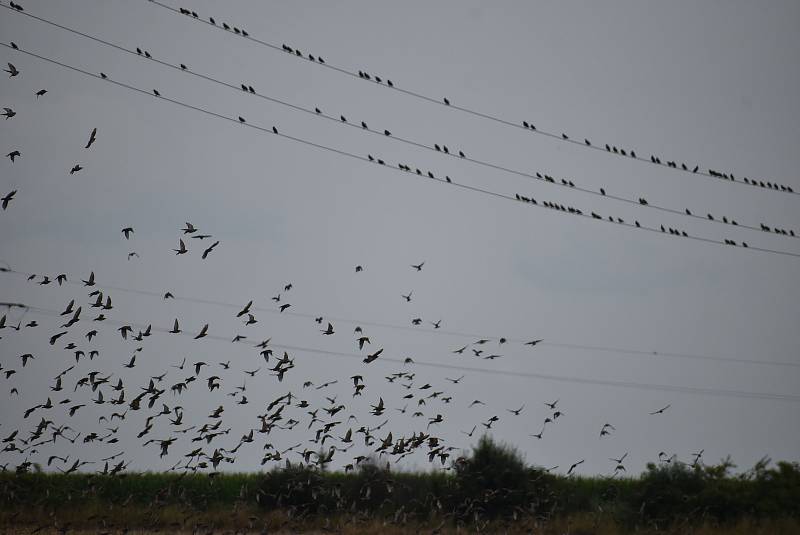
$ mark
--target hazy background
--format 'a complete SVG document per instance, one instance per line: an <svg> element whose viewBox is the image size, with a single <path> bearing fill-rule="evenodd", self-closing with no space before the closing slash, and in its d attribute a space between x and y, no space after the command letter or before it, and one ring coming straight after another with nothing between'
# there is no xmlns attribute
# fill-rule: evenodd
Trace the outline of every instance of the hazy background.
<svg viewBox="0 0 800 535"><path fill-rule="evenodd" d="M529 463L565 468L584 457L581 473L610 473L613 458L629 451L627 470L636 474L662 451L686 461L701 448L708 463L729 455L744 469L763 456L797 461L800 448L798 402L608 386L469 372L458 386L445 381L460 371L342 357L294 349L295 366L279 384L251 345L272 336L272 343L358 354L352 333L358 323L386 357L573 378L797 395L800 385L799 259L638 232L484 196L363 163L212 118L4 49L0 61L16 64L22 74L0 80L0 103L19 114L0 125L2 154L19 148L21 159L0 161L0 193L20 191L0 218L0 259L21 272L86 278L93 269L99 282L135 289L277 309L269 298L280 292L292 311L333 319L336 335L325 338L312 318L258 311L258 324L246 328L231 309L113 291L109 320L170 328L174 317L192 334L207 322L214 336L248 335L249 345L156 334L142 343L122 342L114 324L96 325L83 288L39 286L11 273L0 276L0 299L61 311L71 298L84 305L83 320L53 347L46 342L62 321L28 312L38 327L0 333L0 364L18 373L0 381L0 435L28 434L44 413L23 420L22 411L50 397L88 404L71 420L60 405L46 416L85 433L107 434L96 419L113 408L91 404L89 389L72 392L76 380L92 370L125 378L128 402L152 376L167 372L161 403L186 407L185 423L201 426L220 403L231 434L205 447L233 447L271 400L290 391L318 408L328 395L347 405L335 434L385 420L367 413L382 395L390 422L381 432L411 435L439 412L446 422L430 430L460 448L473 444L488 417L498 415L492 435L521 449ZM326 63L391 79L395 85L515 121L529 120L539 128L716 169L799 187L800 6L795 2L502 2L225 2L187 1L181 6L246 29L251 36L325 57ZM479 119L354 79L188 20L144 1L26 2L26 11L130 48L139 46L159 58L288 101L429 144L438 143L511 168L569 178L579 185L675 208L798 229L798 197L733 185L599 153ZM677 217L493 171L306 115L145 61L2 8L0 34L20 47L179 100L315 142L447 174L454 180L512 195L518 192L653 225L675 226L697 235L799 253L797 240ZM117 444L78 449L63 441L25 453L0 453L2 463L44 459L53 452L93 461L124 449L133 469L166 469L197 445L183 439L165 460L135 437L150 411L129 412ZM281 450L297 443L316 451L306 409L286 410L301 422L293 432L276 431L240 449L233 470L258 469L265 439ZM425 382L453 397L451 404L429 399L419 419L405 389L382 378L400 369L416 373L414 392ZM795 363L786 367L571 349L547 342ZM429 333L440 318L442 329L493 338L484 349L504 356L494 361L450 353L476 338ZM67 342L102 353L64 377L65 392L49 392L54 375L75 362ZM175 399L167 387L189 375L194 361L209 362L187 394ZM185 220L215 238L186 241L190 254L174 255ZM246 380L249 405L241 407L226 395L260 364L262 372ZM565 413L536 440L550 400ZM368 451L361 442L335 458L337 467ZM408 327L416 316L425 321L417 331L362 325L368 321ZM498 347L498 337L546 340L534 349L512 342ZM208 396L205 377L220 374L223 392ZM352 398L351 374L365 377L364 396ZM163 418L149 436L164 439L171 431ZM336 379L339 383L321 391L301 385ZM400 464L427 468L427 459L415 455ZM222 241L204 262L199 256L212 240ZM30 352L38 357L23 369L17 355ZM134 370L121 368L141 345ZM611 436L598 438L606 421L617 428ZM89 344L82 335L94 327L102 332ZM83 148L93 127L98 140L88 151ZM136 229L129 242L119 232L127 225ZM11 311L7 320L15 325L22 312ZM519 417L505 411L526 404ZM185 371L169 368L187 358ZM461 434L479 425L472 440ZM421 273L408 266L426 261ZM69 176L76 162L86 169ZM647 414L669 403L662 415ZM466 407L476 398L487 406Z"/></svg>

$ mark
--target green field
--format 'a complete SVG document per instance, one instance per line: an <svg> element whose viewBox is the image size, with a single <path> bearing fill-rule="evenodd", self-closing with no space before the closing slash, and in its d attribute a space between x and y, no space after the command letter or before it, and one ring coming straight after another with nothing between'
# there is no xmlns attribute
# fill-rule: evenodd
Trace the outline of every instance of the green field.
<svg viewBox="0 0 800 535"><path fill-rule="evenodd" d="M0 474L0 526L11 532L91 531L113 533L127 530L147 532L293 532L396 533L438 530L442 533L472 531L536 533L743 533L800 533L800 464L762 462L746 472L733 473L730 462L714 466L671 463L651 466L637 478L561 477L524 464L513 450L484 439L468 459L447 472L412 473L391 471L383 464L367 461L352 473L326 472L302 466L251 474L129 473L114 476L80 473L66 475L34 472Z"/></svg>

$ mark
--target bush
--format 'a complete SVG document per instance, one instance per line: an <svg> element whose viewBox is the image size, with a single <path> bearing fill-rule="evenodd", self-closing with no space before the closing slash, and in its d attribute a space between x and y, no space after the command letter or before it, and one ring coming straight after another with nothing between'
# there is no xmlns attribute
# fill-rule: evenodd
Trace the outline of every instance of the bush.
<svg viewBox="0 0 800 535"><path fill-rule="evenodd" d="M509 513L516 507L524 507L529 499L528 492L528 480L529 470L521 456L516 449L505 444L498 444L490 437L484 434L473 449L470 457L461 459L454 464L457 483L457 495L461 503L456 505L467 516L477 513L491 517Z"/></svg>

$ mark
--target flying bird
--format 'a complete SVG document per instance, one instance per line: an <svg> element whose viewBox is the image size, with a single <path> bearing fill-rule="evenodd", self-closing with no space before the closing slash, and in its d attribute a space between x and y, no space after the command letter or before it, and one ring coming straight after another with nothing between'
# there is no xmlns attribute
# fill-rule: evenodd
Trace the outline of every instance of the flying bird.
<svg viewBox="0 0 800 535"><path fill-rule="evenodd" d="M369 363L377 359L383 351L383 347L374 353L369 355L365 358L363 360L364 363Z"/></svg>
<svg viewBox="0 0 800 535"><path fill-rule="evenodd" d="M567 473L567 475L570 475L575 468L576 468L586 460L581 460L571 465Z"/></svg>
<svg viewBox="0 0 800 535"><path fill-rule="evenodd" d="M325 335L331 335L335 332L331 323L329 322L327 326L327 329L320 331Z"/></svg>
<svg viewBox="0 0 800 535"><path fill-rule="evenodd" d="M40 96L42 96L48 92L46 89L42 89L37 92L36 91L36 96L37 100Z"/></svg>
<svg viewBox="0 0 800 535"><path fill-rule="evenodd" d="M655 411L648 413L651 415L659 414L663 414L667 409L671 407L671 404L667 404L667 405Z"/></svg>
<svg viewBox="0 0 800 535"><path fill-rule="evenodd" d="M207 257L214 248L220 243L219 241L215 241L212 245L205 250L204 251L202 255L202 259L206 259Z"/></svg>
<svg viewBox="0 0 800 535"><path fill-rule="evenodd" d="M21 154L19 150L14 150L6 155L12 162L13 163L17 157L21 157Z"/></svg>
<svg viewBox="0 0 800 535"><path fill-rule="evenodd" d="M417 265L412 265L410 266L418 271L421 271L423 266L424 266L425 262L423 262Z"/></svg>
<svg viewBox="0 0 800 535"><path fill-rule="evenodd" d="M13 198L17 192L17 190L13 190L0 199L1 202L2 200L2 209L5 210L8 206L10 202Z"/></svg>
<svg viewBox="0 0 800 535"><path fill-rule="evenodd" d="M125 227L127 228L123 228L121 231L124 235L125 239L129 239L130 235L130 234L134 233L134 229L131 227Z"/></svg>
<svg viewBox="0 0 800 535"><path fill-rule="evenodd" d="M96 141L97 128L95 127L90 134L90 136L87 144L84 149L86 149L90 148L92 144Z"/></svg>
<svg viewBox="0 0 800 535"><path fill-rule="evenodd" d="M72 175L82 170L83 168L80 164L76 164L76 165L72 167L69 173L71 175Z"/></svg>
<svg viewBox="0 0 800 535"><path fill-rule="evenodd" d="M199 333L193 338L195 339L199 339L205 337L207 334L208 329L209 325L205 324Z"/></svg>
<svg viewBox="0 0 800 535"><path fill-rule="evenodd" d="M15 116L16 112L12 109L11 108L3 107L4 113L0 115L5 116L6 120Z"/></svg>
<svg viewBox="0 0 800 535"><path fill-rule="evenodd" d="M179 241L179 249L174 249L172 250L176 252L176 255L184 254L188 252L188 250L186 249L184 241L181 238Z"/></svg>
<svg viewBox="0 0 800 535"><path fill-rule="evenodd" d="M20 74L20 72L14 65L9 62L8 65L8 69L4 69L4 72L6 72L10 74L9 78L14 77Z"/></svg>

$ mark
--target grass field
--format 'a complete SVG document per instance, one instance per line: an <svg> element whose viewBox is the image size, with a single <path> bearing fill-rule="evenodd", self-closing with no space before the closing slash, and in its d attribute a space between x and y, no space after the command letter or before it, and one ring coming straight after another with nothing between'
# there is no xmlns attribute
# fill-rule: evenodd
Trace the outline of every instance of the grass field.
<svg viewBox="0 0 800 535"><path fill-rule="evenodd" d="M301 465L259 473L124 473L113 476L104 474L0 473L0 527L7 533L259 533L408 533L412 532L463 533L470 532L560 534L656 533L707 534L800 534L800 464L781 462L770 468L765 460L744 473L732 474L732 464L686 466L681 464L650 465L638 478L558 476L524 464L513 449L482 440L471 457L448 472L400 473L368 461L351 473L328 472Z"/></svg>

